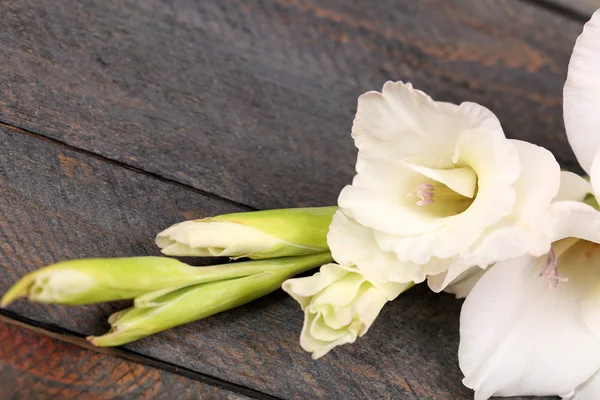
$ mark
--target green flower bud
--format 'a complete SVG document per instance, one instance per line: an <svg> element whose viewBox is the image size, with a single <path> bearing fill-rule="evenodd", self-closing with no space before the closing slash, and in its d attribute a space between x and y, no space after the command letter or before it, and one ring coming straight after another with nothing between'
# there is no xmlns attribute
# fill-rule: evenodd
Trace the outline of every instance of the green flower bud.
<svg viewBox="0 0 600 400"><path fill-rule="evenodd" d="M327 243L327 232L337 207L324 207L320 208L306 208L271 210L223 215L197 220L186 221L174 225L157 235L156 243L162 250L163 254L173 256L226 256L234 258L247 257L254 259L261 259L312 254L329 251Z"/></svg>
<svg viewBox="0 0 600 400"><path fill-rule="evenodd" d="M247 303L270 293L279 288L284 281L293 276L331 261L331 256L328 252L314 255L281 258L263 261L252 261L245 263L254 267L254 274L246 276L193 285L172 290L161 290L136 299L133 307L113 314L109 318L111 329L107 334L97 337L88 337L89 341L96 346L118 346L176 326L197 320Z"/></svg>
<svg viewBox="0 0 600 400"><path fill-rule="evenodd" d="M266 265L256 262L245 262L207 267L193 267L177 260L165 257L133 257L131 258L85 259L60 262L33 272L25 276L6 293L0 302L0 306L4 307L19 297L28 297L31 301L62 304L79 305L134 298L146 294L162 290L171 291L176 288L202 283L254 275L264 269Z"/></svg>

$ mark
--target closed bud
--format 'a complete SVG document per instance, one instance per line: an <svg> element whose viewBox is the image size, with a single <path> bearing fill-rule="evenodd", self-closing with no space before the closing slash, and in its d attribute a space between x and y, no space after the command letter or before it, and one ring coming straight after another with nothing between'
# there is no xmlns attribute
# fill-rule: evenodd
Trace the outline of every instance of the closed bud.
<svg viewBox="0 0 600 400"><path fill-rule="evenodd" d="M164 290L147 294L135 299L133 307L113 314L109 319L111 330L103 336L87 338L95 346L118 346L170 328L207 317L247 303L272 292L280 287L283 281L293 276L331 261L331 256L328 252L314 255L290 257L261 261L251 261L244 263L252 268L254 273L246 276L193 285L168 291Z"/></svg>
<svg viewBox="0 0 600 400"><path fill-rule="evenodd" d="M187 221L176 224L157 235L156 242L166 256L185 256L216 257L225 256L234 258L247 257L253 259L261 259L312 254L329 251L327 243L327 232L337 207L324 207L320 208L306 208L271 210L221 215L209 218Z"/></svg>
<svg viewBox="0 0 600 400"><path fill-rule="evenodd" d="M205 267L193 267L177 260L165 257L133 257L131 258L82 259L62 262L37 270L25 276L3 296L0 306L4 307L19 297L27 297L32 301L47 303L78 305L135 298L149 293L168 292L178 288L200 283L250 276L263 271L265 267L273 268L276 264L271 263L267 266L260 262L245 262Z"/></svg>

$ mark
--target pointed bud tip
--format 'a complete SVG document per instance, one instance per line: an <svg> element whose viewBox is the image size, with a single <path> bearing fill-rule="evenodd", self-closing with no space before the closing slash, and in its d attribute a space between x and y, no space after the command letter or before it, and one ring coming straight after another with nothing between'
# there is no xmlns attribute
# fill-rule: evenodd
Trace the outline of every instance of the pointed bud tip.
<svg viewBox="0 0 600 400"><path fill-rule="evenodd" d="M117 345L119 344L113 344L111 338L112 335L109 333L106 334L101 336L90 336L86 337L86 340L94 346L97 347L108 347Z"/></svg>
<svg viewBox="0 0 600 400"><path fill-rule="evenodd" d="M84 339L90 343L95 346L96 346L95 342L96 336L88 336Z"/></svg>
<svg viewBox="0 0 600 400"><path fill-rule="evenodd" d="M9 289L0 300L0 308L4 308L19 298L29 296L30 289L34 282L35 278L36 272L34 272L25 276Z"/></svg>
<svg viewBox="0 0 600 400"><path fill-rule="evenodd" d="M0 300L0 308L5 308L14 301L14 296L13 298L9 297L6 295L4 295Z"/></svg>

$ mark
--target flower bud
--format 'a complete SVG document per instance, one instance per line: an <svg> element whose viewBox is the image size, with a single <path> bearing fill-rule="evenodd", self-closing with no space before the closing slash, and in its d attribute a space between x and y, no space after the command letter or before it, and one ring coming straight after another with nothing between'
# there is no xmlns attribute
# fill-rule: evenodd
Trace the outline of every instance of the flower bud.
<svg viewBox="0 0 600 400"><path fill-rule="evenodd" d="M336 346L348 343L352 343L359 337L366 333L386 303L396 298L399 294L413 286L415 283L391 283L381 284L377 282L367 280L356 267L346 267L335 264L328 264L322 266L319 272L312 276L292 279L283 283L282 288L300 304L305 313L305 317L300 339L300 343L303 349L312 353L313 360L323 356Z"/></svg>
<svg viewBox="0 0 600 400"><path fill-rule="evenodd" d="M247 257L253 259L261 259L312 254L329 251L327 243L327 232L337 207L324 207L320 208L306 208L271 210L221 215L209 218L187 221L176 224L157 235L156 242L166 256L187 256L214 257L225 256L234 258Z"/></svg>
<svg viewBox="0 0 600 400"><path fill-rule="evenodd" d="M319 254L296 257L290 257L261 261L251 261L244 263L254 267L254 273L247 276L193 285L168 291L164 290L136 298L133 307L113 314L109 318L111 329L107 334L97 337L88 337L89 341L96 346L118 346L176 326L197 320L247 303L272 292L280 287L283 281L295 275L331 261L330 253Z"/></svg>
<svg viewBox="0 0 600 400"><path fill-rule="evenodd" d="M267 265L263 262L245 262L205 267L193 267L177 260L165 257L134 257L130 258L85 259L61 262L30 273L24 277L3 296L0 306L4 307L19 297L27 297L34 302L79 305L134 298L146 294L162 290L168 292L180 287L206 282L250 276L262 272L266 267L271 268L278 264L272 263Z"/></svg>

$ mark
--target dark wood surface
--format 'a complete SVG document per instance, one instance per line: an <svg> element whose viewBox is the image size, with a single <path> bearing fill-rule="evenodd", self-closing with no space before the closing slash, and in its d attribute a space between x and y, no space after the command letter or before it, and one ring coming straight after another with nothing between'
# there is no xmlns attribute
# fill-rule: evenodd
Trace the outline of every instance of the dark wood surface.
<svg viewBox="0 0 600 400"><path fill-rule="evenodd" d="M505 0L386 0L377 2L276 0L272 1L241 1L150 0L92 1L0 1L0 220L0 292L4 292L18 277L43 265L68 258L157 254L153 241L154 234L175 221L240 210L333 204L340 189L351 180L355 153L349 133L357 97L364 90L379 89L386 79L407 80L443 101L478 101L498 114L509 136L547 146L565 167L576 166L562 131L561 91L572 46L582 27L581 9L549 2ZM126 386L110 385L110 368L133 368L148 371L167 391L190 387L190 396L228 398L236 394L253 398L330 398L468 399L472 393L462 386L457 361L459 302L419 286L386 307L368 335L352 346L344 346L315 362L297 344L303 316L296 304L281 291L247 306L151 337L99 356L97 398L127 397ZM28 367L28 360L53 360L67 372L94 356L88 350L54 341L101 333L107 329L106 317L125 303L80 307L42 306L19 301L3 317L62 335L52 340L0 324L1 334L14 339L15 346L2 349L0 387L10 387L10 394L29 393L43 398L50 389L67 398L74 389ZM19 357L19 343L31 343L37 352ZM154 393L141 383L132 383L140 397ZM112 356L128 357L152 367L125 364Z"/></svg>
<svg viewBox="0 0 600 400"><path fill-rule="evenodd" d="M585 20L589 18L596 10L600 8L600 0L543 0L547 1L547 5L556 7L558 11L564 13L568 14L570 13L572 17L579 19Z"/></svg>
<svg viewBox="0 0 600 400"><path fill-rule="evenodd" d="M243 400L251 398L211 384L201 382L173 373L164 371L113 355L83 348L90 345L83 339L78 340L38 329L32 330L28 325L0 320L0 373L2 377L2 398L6 400L66 399L64 398L85 400L113 398L126 399L213 399Z"/></svg>

